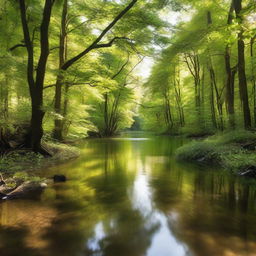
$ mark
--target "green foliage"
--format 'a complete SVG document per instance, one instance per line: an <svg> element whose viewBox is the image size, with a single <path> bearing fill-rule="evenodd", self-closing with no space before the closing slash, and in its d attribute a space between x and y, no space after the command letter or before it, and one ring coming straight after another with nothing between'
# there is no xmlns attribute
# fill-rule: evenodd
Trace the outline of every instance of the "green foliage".
<svg viewBox="0 0 256 256"><path fill-rule="evenodd" d="M154 53L154 44L165 46L167 42L167 32L168 24L160 16L160 11L171 3L163 1L138 1L130 11L123 16L97 44L106 44L116 37L121 39L115 40L111 47L96 48L65 71L60 69L59 63L60 39L61 32L60 27L65 0L59 0L54 2L50 24L49 39L50 47L45 78L42 109L46 112L43 125L47 137L51 136L54 125L54 120L60 120L64 123L62 127L64 137L68 139L83 138L87 136L88 131L104 130L104 115L102 108L105 93L108 93L111 100L109 110L117 97L119 97L117 110L115 114L118 123L115 133L132 125L133 121L133 116L137 114L137 109L134 103L137 99L135 86L138 80L133 68L142 57L138 55L148 55ZM1 34L0 47L1 53L0 58L5 60L0 63L0 129L9 131L18 125L29 122L31 114L31 101L27 83L27 52L24 43L19 4L4 0L0 10L0 26ZM82 1L68 1L66 22L65 26L67 39L65 47L65 59L69 60L89 47L98 36L131 1L107 1L103 0L89 1ZM34 67L35 72L40 52L40 26L43 14L44 1L25 0L27 19L30 34L33 39L33 48L35 60ZM56 77L61 75L63 80L60 111L56 111L55 103L55 89ZM112 78L127 59L127 55L129 59L127 66L116 78Z"/></svg>
<svg viewBox="0 0 256 256"><path fill-rule="evenodd" d="M177 150L176 155L177 153L177 159L180 160L192 161L207 162L214 162L219 160L220 154L221 151L216 143L205 141L206 142L199 141L201 142L195 141L183 146Z"/></svg>
<svg viewBox="0 0 256 256"><path fill-rule="evenodd" d="M176 153L177 160L188 161L195 161L208 164L211 163L219 165L228 170L236 172L244 170L251 166L256 166L256 159L255 152L246 150L241 148L241 144L255 140L256 136L255 133L250 132L241 130L212 136L202 141L195 141L187 144L178 149Z"/></svg>
<svg viewBox="0 0 256 256"><path fill-rule="evenodd" d="M14 172L33 168L35 166L39 166L44 158L40 155L32 152L22 151L18 151L20 152L12 152L7 155L2 156L0 159L0 169L4 172Z"/></svg>
<svg viewBox="0 0 256 256"><path fill-rule="evenodd" d="M256 136L255 132L243 130L235 130L233 131L227 132L220 136L216 135L216 141L221 144L242 143L248 143L252 141L256 140ZM215 138L214 136L213 138Z"/></svg>
<svg viewBox="0 0 256 256"><path fill-rule="evenodd" d="M249 102L255 126L255 60L255 46L254 42L255 28L252 16L256 6L246 1L242 12L244 20L242 25L236 20L234 12L230 13L233 18L229 24L227 23L230 7L230 1L178 1L187 10L186 14L190 17L185 21L174 24L170 39L170 44L164 49L156 60L149 78L144 85L146 89L140 111L143 121L144 129L158 131L165 131L192 134L211 134L219 130L230 130L230 119L234 118L234 123L238 129L244 125L243 114L241 107L241 87L239 87L238 74L235 74L233 94L234 102L234 113L232 117L227 108L228 101L227 94L227 73L226 68L227 52L230 56L230 68L234 71L237 66L238 57L237 52L237 35L243 30L246 48L245 55L247 83L249 95ZM170 114L172 120L167 120Z"/></svg>

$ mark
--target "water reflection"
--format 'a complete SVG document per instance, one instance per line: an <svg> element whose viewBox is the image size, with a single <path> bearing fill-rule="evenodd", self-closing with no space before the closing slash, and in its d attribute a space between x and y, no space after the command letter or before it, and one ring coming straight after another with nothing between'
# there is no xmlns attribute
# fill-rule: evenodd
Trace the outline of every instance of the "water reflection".
<svg viewBox="0 0 256 256"><path fill-rule="evenodd" d="M1 255L21 255L74 256L78 255L109 256L193 256L228 256L239 255L256 256L255 227L256 229L255 206L256 192L255 187L224 172L217 171L205 166L199 167L191 165L177 163L172 156L176 148L183 143L182 139L171 139L167 137L135 138L127 138L90 140L81 146L82 156L77 160L45 170L43 174L47 176L56 173L64 173L70 178L67 183L55 185L47 189L43 195L41 202L31 201L11 201L0 204L0 243Z"/></svg>

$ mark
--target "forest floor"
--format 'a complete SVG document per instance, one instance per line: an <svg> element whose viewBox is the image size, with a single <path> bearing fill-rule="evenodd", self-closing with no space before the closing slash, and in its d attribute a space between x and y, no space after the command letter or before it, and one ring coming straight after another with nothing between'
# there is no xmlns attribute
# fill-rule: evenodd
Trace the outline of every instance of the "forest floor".
<svg viewBox="0 0 256 256"><path fill-rule="evenodd" d="M47 150L52 156L50 157L43 157L42 155L34 153L30 151L26 150L16 150L12 151L5 155L0 158L0 172L5 175L13 175L14 173L22 171L27 172L33 171L37 169L45 168L77 157L79 156L79 151L76 147L65 144L49 142L44 144L44 146Z"/></svg>
<svg viewBox="0 0 256 256"><path fill-rule="evenodd" d="M195 140L185 145L178 149L176 153L176 157L178 160L187 161L193 162L194 161L205 164L215 164L220 166L235 173L241 173L245 172L249 169L255 171L256 169L256 133L248 131L240 130L219 134L214 135L207 138L199 141Z"/></svg>

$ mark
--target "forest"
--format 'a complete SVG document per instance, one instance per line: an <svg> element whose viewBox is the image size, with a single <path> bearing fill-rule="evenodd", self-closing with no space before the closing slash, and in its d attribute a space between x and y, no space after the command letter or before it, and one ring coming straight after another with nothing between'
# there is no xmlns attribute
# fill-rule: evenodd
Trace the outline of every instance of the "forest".
<svg viewBox="0 0 256 256"><path fill-rule="evenodd" d="M0 255L8 256L170 256L256 256L256 204L256 0L0 0Z"/></svg>
<svg viewBox="0 0 256 256"><path fill-rule="evenodd" d="M32 1L2 1L0 15L1 36L0 95L1 104L0 133L1 151L23 147L47 155L47 151L42 145L42 139L62 141L92 136L107 137L117 135L123 130L132 128L168 134L213 134L219 131L244 128L254 130L256 123L256 103L255 48L256 28L255 1L236 0L232 1L160 1L70 1L66 0ZM144 68L149 62L153 62L149 77L143 77L138 67Z"/></svg>

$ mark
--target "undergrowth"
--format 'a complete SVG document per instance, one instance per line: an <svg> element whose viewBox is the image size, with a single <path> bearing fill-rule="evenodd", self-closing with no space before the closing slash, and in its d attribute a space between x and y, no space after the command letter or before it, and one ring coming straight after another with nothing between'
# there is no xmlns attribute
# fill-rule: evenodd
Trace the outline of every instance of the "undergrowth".
<svg viewBox="0 0 256 256"><path fill-rule="evenodd" d="M202 141L193 141L190 143L183 146L177 150L176 154L177 160L190 161L195 161L205 163L209 163L213 164L220 165L226 169L236 172L247 168L251 166L256 166L256 156L255 151L251 151L243 149L242 145L249 143L256 140L256 134L249 131L239 130L226 133L214 135Z"/></svg>

